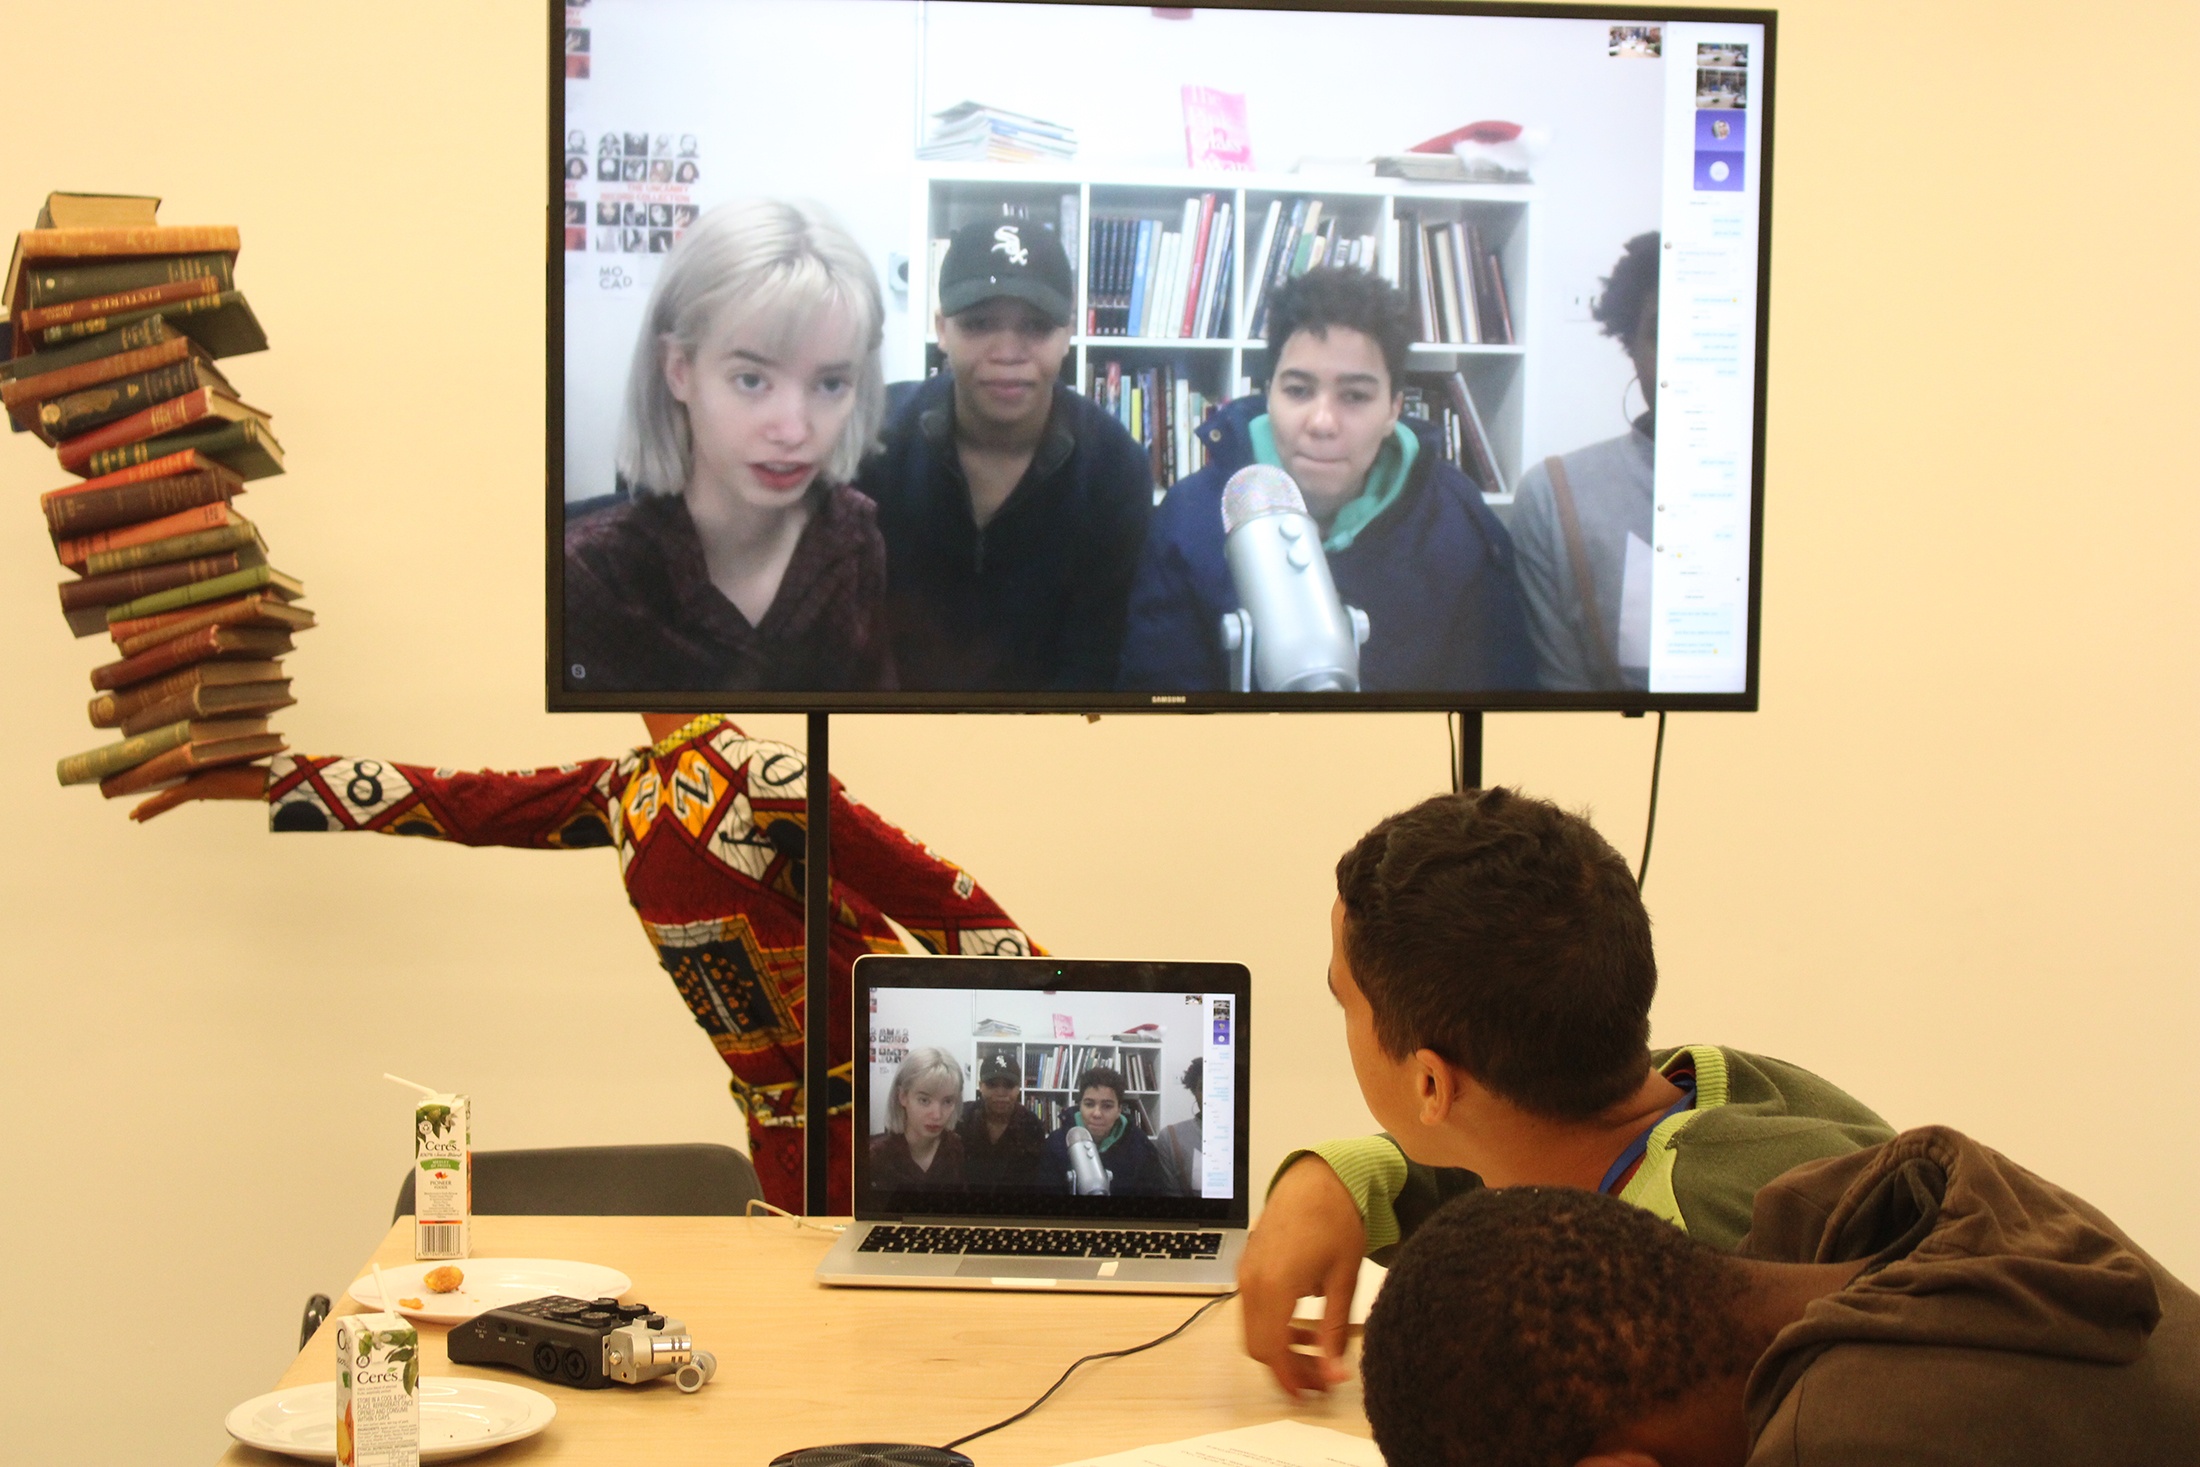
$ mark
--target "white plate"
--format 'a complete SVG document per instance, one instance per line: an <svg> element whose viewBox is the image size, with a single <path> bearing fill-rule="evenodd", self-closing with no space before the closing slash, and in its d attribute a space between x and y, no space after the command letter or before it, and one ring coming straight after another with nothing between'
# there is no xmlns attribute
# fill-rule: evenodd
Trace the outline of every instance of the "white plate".
<svg viewBox="0 0 2200 1467"><path fill-rule="evenodd" d="M563 1295L586 1300L621 1297L633 1286L630 1277L616 1270L584 1262L521 1258L472 1258L443 1262L423 1262L384 1268L381 1276L395 1298L386 1306L370 1274L354 1280L347 1292L368 1310L391 1309L417 1320L445 1324L462 1323L490 1309L551 1295ZM423 1283L429 1270L456 1265L464 1277L459 1291L433 1294ZM410 1297L423 1301L417 1309L396 1301Z"/></svg>
<svg viewBox="0 0 2200 1467"><path fill-rule="evenodd" d="M523 1386L488 1380L423 1376L418 1382L422 1462L439 1462L465 1457L538 1434L555 1418L557 1406L549 1396ZM228 1414L223 1425L234 1439L249 1446L314 1461L335 1460L335 1385L324 1381L271 1393L243 1403Z"/></svg>

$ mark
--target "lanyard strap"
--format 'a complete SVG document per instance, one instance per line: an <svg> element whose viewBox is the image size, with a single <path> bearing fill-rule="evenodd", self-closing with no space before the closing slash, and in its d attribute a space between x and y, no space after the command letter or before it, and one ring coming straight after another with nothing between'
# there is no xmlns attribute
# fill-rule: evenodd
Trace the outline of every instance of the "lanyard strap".
<svg viewBox="0 0 2200 1467"><path fill-rule="evenodd" d="M1693 1108L1696 1099L1695 1078L1692 1071L1666 1077L1683 1090L1682 1096L1633 1139L1619 1154L1602 1178L1597 1189L1600 1193L1612 1194L1645 1155L1650 1136L1664 1122L1683 1111Z"/></svg>

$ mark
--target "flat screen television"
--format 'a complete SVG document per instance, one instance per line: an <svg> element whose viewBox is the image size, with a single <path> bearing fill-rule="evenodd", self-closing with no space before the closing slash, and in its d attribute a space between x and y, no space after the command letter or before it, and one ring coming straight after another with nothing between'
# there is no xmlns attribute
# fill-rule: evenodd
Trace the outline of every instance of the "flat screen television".
<svg viewBox="0 0 2200 1467"><path fill-rule="evenodd" d="M553 710L1049 711L1754 709L1758 693L1774 14L1766 11L1469 4L1227 4L1180 8L1019 0L569 0L553 8L548 267L547 688Z"/></svg>

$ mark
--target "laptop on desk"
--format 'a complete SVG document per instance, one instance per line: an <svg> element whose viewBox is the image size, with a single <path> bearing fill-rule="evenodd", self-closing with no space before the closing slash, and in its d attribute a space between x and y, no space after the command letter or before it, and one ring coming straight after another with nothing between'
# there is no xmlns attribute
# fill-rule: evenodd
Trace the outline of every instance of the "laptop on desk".
<svg viewBox="0 0 2200 1467"><path fill-rule="evenodd" d="M1231 1289L1248 1222L1249 971L1236 964L879 955L858 959L853 978L859 1049L854 1070L854 1223L820 1264L816 1277L831 1285L1215 1293Z"/></svg>

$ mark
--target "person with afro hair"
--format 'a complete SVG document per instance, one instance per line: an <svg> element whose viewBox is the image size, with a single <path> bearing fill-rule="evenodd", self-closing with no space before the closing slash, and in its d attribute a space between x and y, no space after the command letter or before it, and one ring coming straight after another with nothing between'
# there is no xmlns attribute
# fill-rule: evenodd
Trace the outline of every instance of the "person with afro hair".
<svg viewBox="0 0 2200 1467"><path fill-rule="evenodd" d="M1953 1130L1925 1127L1856 1153L1795 1168L1759 1192L1752 1230L1735 1255L1721 1254L1640 1209L1583 1189L1523 1186L1469 1194L1442 1207L1402 1251L1365 1326L1365 1409L1386 1460L1415 1467L1780 1467L2193 1462L2200 1435L2200 1299L2094 1208Z"/></svg>
<svg viewBox="0 0 2200 1467"><path fill-rule="evenodd" d="M1555 691L1647 690L1660 236L1648 231L1628 240L1591 310L1603 333L1618 342L1632 366L1644 408L1621 435L1531 464L1521 475L1509 523L1518 556L1520 582L1543 689Z"/></svg>

